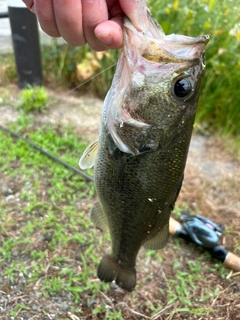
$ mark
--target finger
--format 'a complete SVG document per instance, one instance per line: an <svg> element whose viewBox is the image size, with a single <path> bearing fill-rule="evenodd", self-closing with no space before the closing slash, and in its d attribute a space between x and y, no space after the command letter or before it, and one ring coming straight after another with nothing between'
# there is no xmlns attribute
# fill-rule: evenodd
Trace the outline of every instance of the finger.
<svg viewBox="0 0 240 320"><path fill-rule="evenodd" d="M42 29L45 32L49 35L53 37L59 37L60 35L55 19L52 0L37 0L32 7L32 8L37 16Z"/></svg>
<svg viewBox="0 0 240 320"><path fill-rule="evenodd" d="M25 4L29 10L33 11L33 8L34 4L33 0L22 0Z"/></svg>
<svg viewBox="0 0 240 320"><path fill-rule="evenodd" d="M114 21L105 21L98 25L95 29L95 33L96 37L104 46L105 50L107 49L105 48L112 49L118 49L122 47L123 45L123 36L122 29L119 24Z"/></svg>
<svg viewBox="0 0 240 320"><path fill-rule="evenodd" d="M56 24L59 31L61 35L70 45L75 46L80 46L84 45L86 41L84 35L83 31L82 18L82 9L81 0L53 0L54 9L54 13L56 18Z"/></svg>
<svg viewBox="0 0 240 320"><path fill-rule="evenodd" d="M123 13L121 8L119 4L115 3L111 8L109 11L110 19L112 20L104 22L98 25L95 29L95 34L98 39L109 49L118 49L122 47L123 45L123 34L122 30L123 22Z"/></svg>
<svg viewBox="0 0 240 320"><path fill-rule="evenodd" d="M130 20L135 28L138 30L146 30L148 27L147 11L147 7L145 5L145 1L143 5L142 6L141 1L131 0L119 0L120 5L122 9L125 14Z"/></svg>
<svg viewBox="0 0 240 320"><path fill-rule="evenodd" d="M108 11L105 0L82 0L82 6L83 24L84 34L87 41L87 42L92 49L96 51L101 51L106 50L106 48L96 36L94 31L97 26L103 22L106 22L108 19Z"/></svg>

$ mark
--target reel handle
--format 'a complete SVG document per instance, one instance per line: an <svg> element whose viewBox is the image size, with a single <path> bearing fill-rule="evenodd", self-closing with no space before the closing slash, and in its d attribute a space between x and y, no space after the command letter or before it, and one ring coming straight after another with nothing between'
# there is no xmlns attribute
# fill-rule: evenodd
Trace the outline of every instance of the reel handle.
<svg viewBox="0 0 240 320"><path fill-rule="evenodd" d="M213 249L209 250L215 258L223 262L224 265L230 269L234 271L240 271L240 257L239 257L232 253L227 251L224 247L220 246L216 246L215 248L216 250ZM183 230L182 225L176 220L171 217L170 216L169 227L169 234L177 236L179 233L180 237ZM188 235L183 233L185 239L191 240L192 239L187 236Z"/></svg>
<svg viewBox="0 0 240 320"><path fill-rule="evenodd" d="M230 252L229 251L223 263L224 265L234 271L240 271L240 257L239 257L234 254Z"/></svg>
<svg viewBox="0 0 240 320"><path fill-rule="evenodd" d="M176 220L171 217L170 216L169 227L169 233L172 235L177 235L178 233L182 228L181 224Z"/></svg>

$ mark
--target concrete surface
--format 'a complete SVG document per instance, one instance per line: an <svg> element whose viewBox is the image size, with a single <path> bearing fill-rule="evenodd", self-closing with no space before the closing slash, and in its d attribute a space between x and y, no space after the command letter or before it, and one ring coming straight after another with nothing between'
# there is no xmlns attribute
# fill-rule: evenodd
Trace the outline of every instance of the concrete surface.
<svg viewBox="0 0 240 320"><path fill-rule="evenodd" d="M13 51L11 36L11 32L9 19L7 18L0 18L0 50L2 53L9 52ZM8 8L7 7L7 1L5 0L0 0L0 12L7 12Z"/></svg>

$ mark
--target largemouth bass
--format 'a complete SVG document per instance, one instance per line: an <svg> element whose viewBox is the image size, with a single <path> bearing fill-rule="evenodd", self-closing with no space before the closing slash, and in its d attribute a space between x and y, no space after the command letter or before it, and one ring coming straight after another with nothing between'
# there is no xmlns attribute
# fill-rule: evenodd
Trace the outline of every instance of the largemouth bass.
<svg viewBox="0 0 240 320"><path fill-rule="evenodd" d="M161 249L167 244L169 229L169 217L179 193L182 184L185 165L192 131L204 66L204 50L210 36L200 36L195 38L174 34L166 36L161 28L149 13L148 15L147 28L142 31L136 30L128 19L124 19L124 49L119 59L112 85L104 101L100 128L99 139L87 148L80 160L80 167L84 169L94 166L95 184L99 200L93 207L90 214L94 225L103 230L109 230L111 238L111 253L104 256L98 267L98 276L102 281L109 282L115 281L122 288L128 291L132 291L136 284L136 272L135 267L137 255L141 246L151 249Z"/></svg>

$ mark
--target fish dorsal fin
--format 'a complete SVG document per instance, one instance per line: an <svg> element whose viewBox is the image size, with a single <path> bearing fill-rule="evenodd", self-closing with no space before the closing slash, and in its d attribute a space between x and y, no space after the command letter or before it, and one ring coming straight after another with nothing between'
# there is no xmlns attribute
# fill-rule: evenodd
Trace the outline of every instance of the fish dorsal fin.
<svg viewBox="0 0 240 320"><path fill-rule="evenodd" d="M108 231L108 224L107 219L103 210L100 203L98 202L96 203L95 203L90 212L90 218L95 227L96 227L103 231Z"/></svg>
<svg viewBox="0 0 240 320"><path fill-rule="evenodd" d="M98 149L98 140L96 140L96 141L92 143L87 147L79 161L79 165L82 170L89 169L87 168L91 168L94 166L97 153Z"/></svg>
<svg viewBox="0 0 240 320"><path fill-rule="evenodd" d="M145 242L143 246L144 246L145 249L149 249L153 250L162 249L166 244L168 240L169 230L169 223L165 224L162 230L161 230L154 236Z"/></svg>

